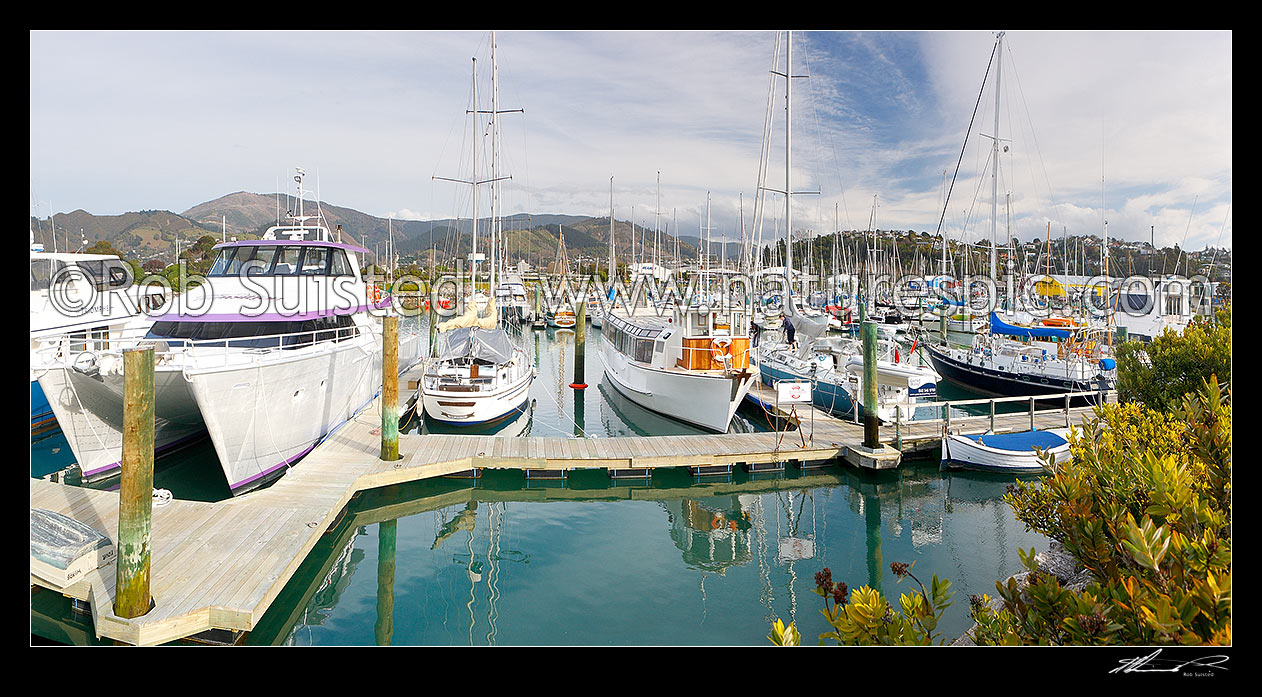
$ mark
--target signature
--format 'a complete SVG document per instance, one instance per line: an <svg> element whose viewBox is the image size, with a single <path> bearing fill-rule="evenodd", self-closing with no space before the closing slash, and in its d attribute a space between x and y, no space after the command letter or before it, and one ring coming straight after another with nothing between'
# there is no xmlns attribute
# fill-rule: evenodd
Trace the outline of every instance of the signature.
<svg viewBox="0 0 1262 697"><path fill-rule="evenodd" d="M1211 655L1184 661L1177 661L1169 659L1157 659L1163 649L1158 649L1152 653L1146 656L1118 661L1120 665L1110 671L1110 674L1121 673L1177 673L1188 667L1227 669L1223 664L1229 659L1227 655Z"/></svg>

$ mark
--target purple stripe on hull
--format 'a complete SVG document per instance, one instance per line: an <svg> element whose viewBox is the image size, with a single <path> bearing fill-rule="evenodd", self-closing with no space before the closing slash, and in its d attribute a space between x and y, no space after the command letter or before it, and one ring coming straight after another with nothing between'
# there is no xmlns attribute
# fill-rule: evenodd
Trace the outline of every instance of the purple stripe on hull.
<svg viewBox="0 0 1262 697"><path fill-rule="evenodd" d="M281 468L287 466L303 457L315 448L316 444L314 443L298 454L270 467L262 472L254 476L230 485L230 490L235 494L241 489L256 483L274 473Z"/></svg>

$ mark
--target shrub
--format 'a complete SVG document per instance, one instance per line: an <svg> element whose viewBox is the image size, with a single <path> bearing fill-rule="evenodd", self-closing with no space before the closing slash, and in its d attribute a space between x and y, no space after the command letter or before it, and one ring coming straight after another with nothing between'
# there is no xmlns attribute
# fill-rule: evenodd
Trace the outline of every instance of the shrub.
<svg viewBox="0 0 1262 697"><path fill-rule="evenodd" d="M1017 483L1004 498L1025 526L1060 542L1091 575L1093 581L1082 590L1063 589L1056 578L1038 572L1032 551L1020 555L1029 572L1025 589L1012 580L996 584L1003 609L993 610L986 595L974 602L972 615L978 623L973 639L980 644L1214 644L1231 643L1230 407L1212 374L1195 394L1187 395L1172 416L1129 405L1107 406L1100 410L1083 438L1071 432L1071 462L1049 466L1050 474L1035 484Z"/></svg>
<svg viewBox="0 0 1262 697"><path fill-rule="evenodd" d="M1216 310L1214 322L1198 317L1179 334L1166 332L1148 344L1132 341L1120 345L1117 350L1117 389L1119 402L1137 402L1157 411L1171 411L1181 403L1185 395L1194 392L1203 381L1214 374L1223 382L1230 382L1231 356L1231 313L1229 308Z"/></svg>

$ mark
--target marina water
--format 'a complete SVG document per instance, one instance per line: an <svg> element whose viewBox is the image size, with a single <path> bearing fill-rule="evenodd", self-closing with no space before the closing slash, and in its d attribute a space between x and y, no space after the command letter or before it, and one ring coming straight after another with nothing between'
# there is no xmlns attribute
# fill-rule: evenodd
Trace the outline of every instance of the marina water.
<svg viewBox="0 0 1262 697"><path fill-rule="evenodd" d="M915 588L912 581L893 576L890 562L915 562L912 572L926 585L933 574L951 581L955 595L940 630L948 642L968 629L969 595L995 592L995 582L1022 571L1016 549L1047 549L1046 537L1024 530L1002 499L1011 476L939 471L935 452L927 460L905 459L898 471L864 472L838 462L826 468L750 475L737 468L729 475L695 478L684 467L656 471L650 479L610 480L603 470L572 471L566 481L527 480L519 470L487 471L478 479L445 478L363 492L311 553L246 641L251 644L362 645L765 645L773 620L796 621L806 645L828 628L819 612L824 600L814 593L814 574L825 567L853 589L869 583L893 599ZM624 399L604 381L599 354L600 329L587 328L586 390L571 390L574 332L526 329L514 336L534 357L538 370L528 411L488 432L516 435L603 437L700 433L696 428L647 411ZM184 499L215 501L231 497L208 440L157 460L154 485ZM69 643L95 643L89 617L75 612L61 595L45 591L32 595L32 629L43 638ZM74 460L57 431L32 437L32 477L59 470ZM732 431L772 430L759 408L747 405L735 416ZM404 434L444 430L415 416L401 426ZM939 399L968 399L976 396L944 383ZM426 335L425 318L411 325Z"/></svg>

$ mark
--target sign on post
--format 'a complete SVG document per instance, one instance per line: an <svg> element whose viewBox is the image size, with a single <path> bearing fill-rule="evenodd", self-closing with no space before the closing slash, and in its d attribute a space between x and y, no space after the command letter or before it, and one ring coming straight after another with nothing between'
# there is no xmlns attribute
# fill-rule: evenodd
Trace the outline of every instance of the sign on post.
<svg viewBox="0 0 1262 697"><path fill-rule="evenodd" d="M777 398L777 406L786 404L809 403L812 401L812 385L810 381L787 381L781 381L776 383Z"/></svg>

